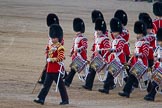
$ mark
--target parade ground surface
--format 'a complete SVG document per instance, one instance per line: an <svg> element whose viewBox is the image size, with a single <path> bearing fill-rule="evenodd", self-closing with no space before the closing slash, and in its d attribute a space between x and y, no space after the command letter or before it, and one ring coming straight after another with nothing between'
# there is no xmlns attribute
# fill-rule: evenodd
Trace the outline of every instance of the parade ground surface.
<svg viewBox="0 0 162 108"><path fill-rule="evenodd" d="M69 56L73 38L75 34L72 28L72 24L73 18L77 17L81 17L84 21L86 26L86 30L85 34L88 39L88 59L92 54L90 50L93 42L93 38L94 26L91 21L91 14L92 10L97 9L101 10L103 13L109 30L109 21L113 16L114 12L118 9L123 9L127 12L129 21L127 27L130 32L130 39L131 51L133 51L135 39L135 35L133 32L133 27L134 23L137 19L140 12L148 12L152 18L156 18L155 17L152 12L152 3L144 2L133 2L133 0L0 0L0 108L162 108L162 95L158 94L157 95L154 102L147 102L142 98L148 93L145 91L140 91L139 88L134 90L129 99L118 96L118 92L122 90L123 87L118 86L108 94L102 94L98 92L98 89L103 87L103 83L98 81L97 76L95 80L94 86L92 91L86 91L81 87L84 83L79 80L77 76L75 76L73 83L70 88L67 88L70 104L64 106L60 106L59 103L61 101L60 97L59 92L55 93L55 88L56 84L54 83L46 99L45 105L40 105L33 102L33 101L37 96L42 86L38 84L33 94L31 93L37 80L40 75L45 64L45 56L44 54L46 45L48 41L48 28L46 25L46 17L48 13L55 13L59 16L60 22L63 28L64 32L65 47L66 51L65 50L66 61L65 59L66 70L69 71L69 64L71 63L71 59Z"/></svg>

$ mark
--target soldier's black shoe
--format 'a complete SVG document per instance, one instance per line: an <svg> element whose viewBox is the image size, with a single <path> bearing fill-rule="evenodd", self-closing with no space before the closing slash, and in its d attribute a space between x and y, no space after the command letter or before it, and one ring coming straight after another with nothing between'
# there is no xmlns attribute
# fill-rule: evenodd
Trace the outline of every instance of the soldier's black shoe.
<svg viewBox="0 0 162 108"><path fill-rule="evenodd" d="M39 104L44 105L44 101L39 99L35 99L34 102Z"/></svg>
<svg viewBox="0 0 162 108"><path fill-rule="evenodd" d="M118 95L120 95L120 96L129 98L130 96L130 94L123 92L119 92Z"/></svg>
<svg viewBox="0 0 162 108"><path fill-rule="evenodd" d="M109 91L104 89L99 89L98 91L102 93L109 94Z"/></svg>
<svg viewBox="0 0 162 108"><path fill-rule="evenodd" d="M149 101L154 101L154 98L151 97L147 95L144 97L144 100Z"/></svg>
<svg viewBox="0 0 162 108"><path fill-rule="evenodd" d="M116 88L116 85L111 85L113 86L109 86L109 90L112 90Z"/></svg>
<svg viewBox="0 0 162 108"><path fill-rule="evenodd" d="M59 105L64 105L69 104L69 101L64 101L59 103L61 104Z"/></svg>
<svg viewBox="0 0 162 108"><path fill-rule="evenodd" d="M65 86L70 87L70 84L69 83L65 81L65 83L64 81Z"/></svg>
<svg viewBox="0 0 162 108"><path fill-rule="evenodd" d="M93 89L88 87L84 85L82 86L85 90L86 89L90 91L93 91L91 90Z"/></svg>
<svg viewBox="0 0 162 108"><path fill-rule="evenodd" d="M43 84L45 82L41 80L42 81L38 81L39 84Z"/></svg>

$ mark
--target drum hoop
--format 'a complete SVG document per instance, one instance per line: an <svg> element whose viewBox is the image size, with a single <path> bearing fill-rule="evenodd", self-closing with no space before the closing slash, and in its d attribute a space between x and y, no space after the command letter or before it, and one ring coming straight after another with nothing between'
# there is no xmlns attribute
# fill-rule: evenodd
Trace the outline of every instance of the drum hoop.
<svg viewBox="0 0 162 108"><path fill-rule="evenodd" d="M143 64L139 61L137 61L132 67L130 70L130 73L132 73L132 69L134 68L136 64L141 64L139 66L143 68L141 73L143 73L139 76L136 76L133 74L138 80L141 79L141 78L145 73L148 68Z"/></svg>
<svg viewBox="0 0 162 108"><path fill-rule="evenodd" d="M158 73L162 74L162 68L160 67L159 67L153 72L152 77L152 79L159 85L161 85L162 84L162 80L160 83L158 81L154 80L154 75L155 77ZM156 73L155 74L155 72L156 72Z"/></svg>
<svg viewBox="0 0 162 108"><path fill-rule="evenodd" d="M99 73L100 73L102 69L106 66L106 65L105 61L102 66L99 66L101 67L97 69L96 72ZM92 64L94 60L99 58L100 61L102 58L102 57L98 55L94 57L91 62L90 65L91 67L91 63ZM102 61L103 61L103 60L102 59Z"/></svg>
<svg viewBox="0 0 162 108"><path fill-rule="evenodd" d="M79 68L77 72L79 73L83 70L87 63L88 62L82 59L78 56L76 56L73 60L71 64L70 65L71 68L73 61L75 61L75 59L79 60L78 59L81 60L82 64L83 64L83 66ZM80 61L79 61L79 62L80 62Z"/></svg>
<svg viewBox="0 0 162 108"><path fill-rule="evenodd" d="M117 77L122 70L124 66L120 63L119 64L115 58L114 60L112 60L108 65L108 69L110 65L111 66L114 62L117 62L118 64L117 63L118 68L116 73L115 71L115 74L113 74L114 79L116 77Z"/></svg>

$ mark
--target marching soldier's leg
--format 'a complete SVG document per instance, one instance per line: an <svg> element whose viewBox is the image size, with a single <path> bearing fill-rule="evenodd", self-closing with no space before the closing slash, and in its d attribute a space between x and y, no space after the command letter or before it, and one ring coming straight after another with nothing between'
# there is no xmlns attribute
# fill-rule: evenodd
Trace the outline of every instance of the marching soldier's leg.
<svg viewBox="0 0 162 108"><path fill-rule="evenodd" d="M58 86L59 90L61 96L62 102L60 102L60 106L61 105L69 104L69 100L66 88L65 89L65 85L63 81L62 77L60 77ZM54 78L57 85L58 74L54 76L56 77Z"/></svg>
<svg viewBox="0 0 162 108"><path fill-rule="evenodd" d="M46 75L45 81L43 87L40 92L38 96L38 99L35 99L34 102L38 103L43 105L46 97L52 84L53 80L53 75L48 73Z"/></svg>
<svg viewBox="0 0 162 108"><path fill-rule="evenodd" d="M95 70L90 67L89 70L89 72L86 79L85 85L81 86L84 88L90 90L92 90L94 80L96 73L96 71L93 71Z"/></svg>
<svg viewBox="0 0 162 108"><path fill-rule="evenodd" d="M130 94L132 91L132 87L134 82L138 82L137 78L133 75L131 73L130 75L127 82L124 87L123 92L119 92L119 95L122 96L129 98Z"/></svg>
<svg viewBox="0 0 162 108"><path fill-rule="evenodd" d="M149 79L146 83L145 81L146 86L148 82L147 91L148 92L150 92L152 87L152 84L150 80ZM154 64L154 60L148 60L149 67L152 71L152 67Z"/></svg>
<svg viewBox="0 0 162 108"><path fill-rule="evenodd" d="M98 90L99 92L109 94L110 85L111 87L113 82L114 84L114 78L109 72L106 79L104 82L104 84L103 89L100 89Z"/></svg>
<svg viewBox="0 0 162 108"><path fill-rule="evenodd" d="M157 93L156 90L157 86L159 88L157 84L153 81L152 83L152 87L150 91L144 98L145 100L150 101L154 101L156 93Z"/></svg>
<svg viewBox="0 0 162 108"><path fill-rule="evenodd" d="M65 81L65 85L69 87L72 82L73 79L76 72L74 71L76 70L71 69L70 73L66 76Z"/></svg>

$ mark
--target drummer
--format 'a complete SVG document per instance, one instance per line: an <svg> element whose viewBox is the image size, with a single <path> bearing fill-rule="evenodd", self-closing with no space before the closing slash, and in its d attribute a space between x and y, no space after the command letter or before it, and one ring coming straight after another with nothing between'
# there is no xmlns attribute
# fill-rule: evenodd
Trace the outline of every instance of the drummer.
<svg viewBox="0 0 162 108"><path fill-rule="evenodd" d="M110 62L115 59L118 59L116 60L123 64L126 62L126 58L124 53L123 50L125 42L126 42L125 39L122 38L120 34L122 31L122 25L121 21L117 18L112 18L110 22L110 25L111 31L114 37L114 39L112 43L112 47L110 48L108 48L108 52L111 53L110 58ZM114 84L114 77L109 73L111 72L108 72L106 80L105 79L103 89L99 89L99 92L109 94L109 92L110 86Z"/></svg>
<svg viewBox="0 0 162 108"><path fill-rule="evenodd" d="M99 18L95 21L95 28L97 36L95 39L94 46L93 44L92 51L93 51L92 58L91 57L92 61L95 57L100 56L104 59L103 60L107 61L108 59L109 53L107 53L106 49L111 47L110 41L108 37L105 34L106 30L107 30L105 21L103 20L105 19ZM86 79L85 85L82 86L83 88L88 90L92 90L94 79L96 74L96 70L97 69L93 68L94 67L90 65L89 72Z"/></svg>
<svg viewBox="0 0 162 108"><path fill-rule="evenodd" d="M162 29L161 27L158 31L156 37L157 35L157 41L159 46L157 47L154 53L154 57L156 58L156 63L155 61L154 69L159 68L157 67L161 67L162 69L162 54L161 56L162 52ZM160 86L156 83L157 82L153 80L152 83L152 87L150 92L149 90L149 92L144 98L145 100L150 101L154 101L155 99L155 97L157 93L155 89L159 87ZM161 79L162 81L162 78Z"/></svg>
<svg viewBox="0 0 162 108"><path fill-rule="evenodd" d="M87 41L88 41L86 37L82 34L85 32L85 26L84 21L80 18L74 18L73 23L73 29L76 33L76 35L74 39L73 40L73 44L70 54L71 52L70 57L72 57L72 62L76 56L78 56L82 59L86 61L87 59L87 48L88 46ZM67 76L66 76L65 80L65 84L68 88L72 82L73 79L76 72L76 70L71 68L71 70ZM86 69L85 67L83 71L86 73Z"/></svg>
<svg viewBox="0 0 162 108"><path fill-rule="evenodd" d="M129 60L128 64L130 64L132 68L132 65L133 67L135 63L139 60L144 64L142 65L148 66L148 57L147 59L149 52L149 43L143 39L146 35L146 27L144 22L140 21L136 21L134 25L134 31L136 34L137 41L136 41L135 45L135 49L133 57ZM128 80L125 86L124 87L123 92L119 92L119 95L125 97L129 98L130 96L131 91L132 93L132 87L134 83L136 83L138 88L138 80L134 75L130 73Z"/></svg>

